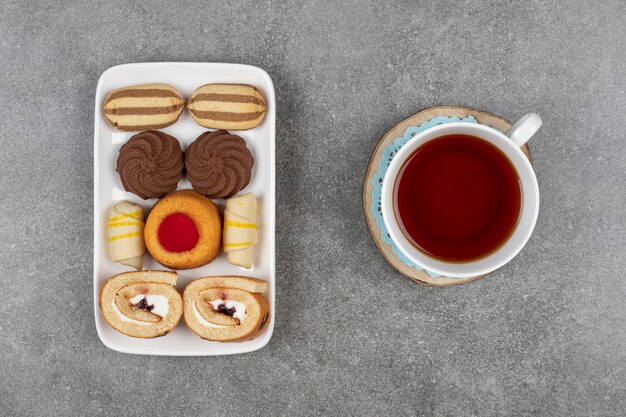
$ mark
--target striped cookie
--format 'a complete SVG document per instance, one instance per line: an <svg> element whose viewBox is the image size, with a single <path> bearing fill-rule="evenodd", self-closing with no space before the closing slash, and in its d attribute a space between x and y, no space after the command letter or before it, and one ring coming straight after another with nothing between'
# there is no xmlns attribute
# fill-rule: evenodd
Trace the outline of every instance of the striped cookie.
<svg viewBox="0 0 626 417"><path fill-rule="evenodd" d="M203 127L219 129L244 130L251 129L260 124L264 117L267 108L265 100L259 90L254 86L243 84L207 84L198 88L192 95L187 104L187 108L196 122Z"/></svg>
<svg viewBox="0 0 626 417"><path fill-rule="evenodd" d="M122 88L114 91L106 98L104 105L104 115L112 126L122 131L137 131L157 129L169 126L176 122L182 113L185 103L180 93L172 86L165 84L146 84Z"/></svg>

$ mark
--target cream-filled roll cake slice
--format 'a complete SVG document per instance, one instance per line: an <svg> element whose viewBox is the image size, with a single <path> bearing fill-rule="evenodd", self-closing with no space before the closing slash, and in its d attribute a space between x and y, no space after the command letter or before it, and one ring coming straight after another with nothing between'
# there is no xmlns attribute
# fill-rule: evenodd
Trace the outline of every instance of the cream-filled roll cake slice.
<svg viewBox="0 0 626 417"><path fill-rule="evenodd" d="M152 338L167 335L179 322L183 312L182 297L174 287L178 278L177 273L166 271L139 271L122 273L110 278L105 284L100 293L100 306L105 320L116 330L128 336L138 338Z"/></svg>
<svg viewBox="0 0 626 417"><path fill-rule="evenodd" d="M188 284L183 293L184 307L184 319L190 329L199 336L205 340L224 342L251 340L263 331L270 319L270 309L268 301L263 294L267 291L268 285L265 281L253 278L230 276L217 276L198 279Z"/></svg>

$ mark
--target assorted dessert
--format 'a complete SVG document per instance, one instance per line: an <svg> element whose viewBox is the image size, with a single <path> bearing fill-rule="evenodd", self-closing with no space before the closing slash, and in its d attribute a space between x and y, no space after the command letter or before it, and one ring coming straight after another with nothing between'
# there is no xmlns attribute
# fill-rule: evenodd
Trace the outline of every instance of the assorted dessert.
<svg viewBox="0 0 626 417"><path fill-rule="evenodd" d="M224 342L250 340L263 331L270 317L270 307L264 295L268 288L267 282L259 279L240 277L208 277L197 279L188 285L182 297L175 287L178 275L170 271L142 271L145 251L164 267L176 270L197 268L212 263L223 251L232 265L250 269L254 266L254 247L258 240L257 199L252 193L237 195L251 182L255 159L244 138L223 129L247 130L259 126L267 110L265 99L256 87L243 84L207 84L197 89L187 102L175 87L165 84L145 84L117 89L109 94L104 103L104 116L112 126L121 131L139 131L120 147L115 168L123 189L144 200L157 199L145 219L144 207L129 201L119 201L111 208L107 222L109 254L111 261L134 268L138 271L118 274L107 281L100 293L100 304L105 320L116 330L128 336L140 338L153 338L167 334L177 325L184 311L185 321L190 329L203 339ZM171 125L179 119L185 107L196 122L203 127L219 129L201 134L184 151L177 138L157 130ZM180 180L186 177L194 190L177 190ZM225 199L224 215L216 203L211 199Z"/></svg>
<svg viewBox="0 0 626 417"><path fill-rule="evenodd" d="M111 125L120 131L139 131L163 128L174 124L180 117L185 106L185 101L179 92L172 86L165 84L145 84L113 90L104 101L104 115Z"/></svg>
<svg viewBox="0 0 626 417"><path fill-rule="evenodd" d="M155 198L160 198L173 191L177 188L178 183L183 177L184 162L182 149L177 139L165 133L157 131L145 131L132 136L120 149L116 169L124 189L144 199Z"/></svg>
<svg viewBox="0 0 626 417"><path fill-rule="evenodd" d="M146 222L144 234L146 246L150 254L161 264L173 269L187 269L196 268L207 264L214 260L219 254L222 246L222 217L219 207L209 199L191 190L178 190L159 200L153 207Z"/></svg>
<svg viewBox="0 0 626 417"><path fill-rule="evenodd" d="M142 257L145 252L144 233L144 212L142 207L131 202L123 200L117 203L111 208L107 224L108 230L109 253L112 261L125 265L130 266L138 270L143 269L143 262Z"/></svg>
<svg viewBox="0 0 626 417"><path fill-rule="evenodd" d="M100 306L105 320L116 330L128 336L139 338L152 338L162 336L170 332L179 323L183 310L183 304L181 296L174 287L178 278L177 273L166 271L138 271L118 274L107 281L101 291L100 296Z"/></svg>
<svg viewBox="0 0 626 417"><path fill-rule="evenodd" d="M200 125L207 128L242 130L252 129L261 123L265 115L267 107L264 98L258 89L252 85L232 84L207 84L197 89L188 100L187 107L193 119Z"/></svg>
<svg viewBox="0 0 626 417"><path fill-rule="evenodd" d="M267 282L257 279L245 277L229 277L218 276L196 279L187 285L183 294L184 320L189 328L200 337L207 340L224 342L250 340L263 330L270 316L269 304L263 295L267 290Z"/></svg>
<svg viewBox="0 0 626 417"><path fill-rule="evenodd" d="M251 178L254 159L243 138L231 134L223 129L212 132L206 132L200 135L188 148L185 157L185 165L188 179L194 190L210 198L217 199L230 198L247 186Z"/></svg>
<svg viewBox="0 0 626 417"><path fill-rule="evenodd" d="M207 84L197 88L187 102L175 88L167 84L145 84L120 88L110 93L105 100L103 108L105 118L115 128L121 131L138 131L158 129L170 126L179 119L185 106L196 123L207 128L241 130L249 130L259 125L264 119L267 109L266 101L261 93L256 87L246 84Z"/></svg>
<svg viewBox="0 0 626 417"><path fill-rule="evenodd" d="M100 295L100 304L105 320L116 330L128 336L138 338L153 338L167 335L178 323L184 312L184 321L192 331L205 340L223 342L229 342L250 340L263 331L270 317L270 306L264 295L268 288L267 282L256 278L229 276L219 276L200 278L193 281L186 286L182 297L174 287L178 277L176 272L164 271L138 271L118 274L108 280L102 289Z"/></svg>
<svg viewBox="0 0 626 417"><path fill-rule="evenodd" d="M227 200L224 212L223 247L227 255L228 262L248 269L252 267L253 261L253 246L258 242L258 227L256 222L257 204L256 198L251 192L244 195L231 198Z"/></svg>

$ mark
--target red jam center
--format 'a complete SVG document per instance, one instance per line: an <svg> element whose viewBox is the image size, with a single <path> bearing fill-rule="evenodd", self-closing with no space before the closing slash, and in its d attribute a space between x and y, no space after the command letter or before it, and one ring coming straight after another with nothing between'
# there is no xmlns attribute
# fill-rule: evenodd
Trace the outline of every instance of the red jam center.
<svg viewBox="0 0 626 417"><path fill-rule="evenodd" d="M181 213L173 213L165 218L159 227L158 232L158 239L163 248L170 252L183 252L193 249L196 245L199 239L198 231L194 222L189 216Z"/></svg>

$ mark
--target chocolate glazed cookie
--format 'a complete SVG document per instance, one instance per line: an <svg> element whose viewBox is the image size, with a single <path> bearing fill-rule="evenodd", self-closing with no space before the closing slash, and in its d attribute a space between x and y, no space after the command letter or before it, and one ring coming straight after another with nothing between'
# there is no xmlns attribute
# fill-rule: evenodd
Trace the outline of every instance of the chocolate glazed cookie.
<svg viewBox="0 0 626 417"><path fill-rule="evenodd" d="M137 134L130 138L120 149L116 168L125 190L131 192L144 199L153 198L160 198L177 188L177 184L183 176L184 162L183 164L184 155L177 139L167 134L157 131L146 131Z"/></svg>
<svg viewBox="0 0 626 417"><path fill-rule="evenodd" d="M185 165L187 172L187 177L195 191L213 199L231 198L250 183L254 159L243 138L231 134L223 129L213 132L206 132L199 136L189 147L185 156Z"/></svg>

